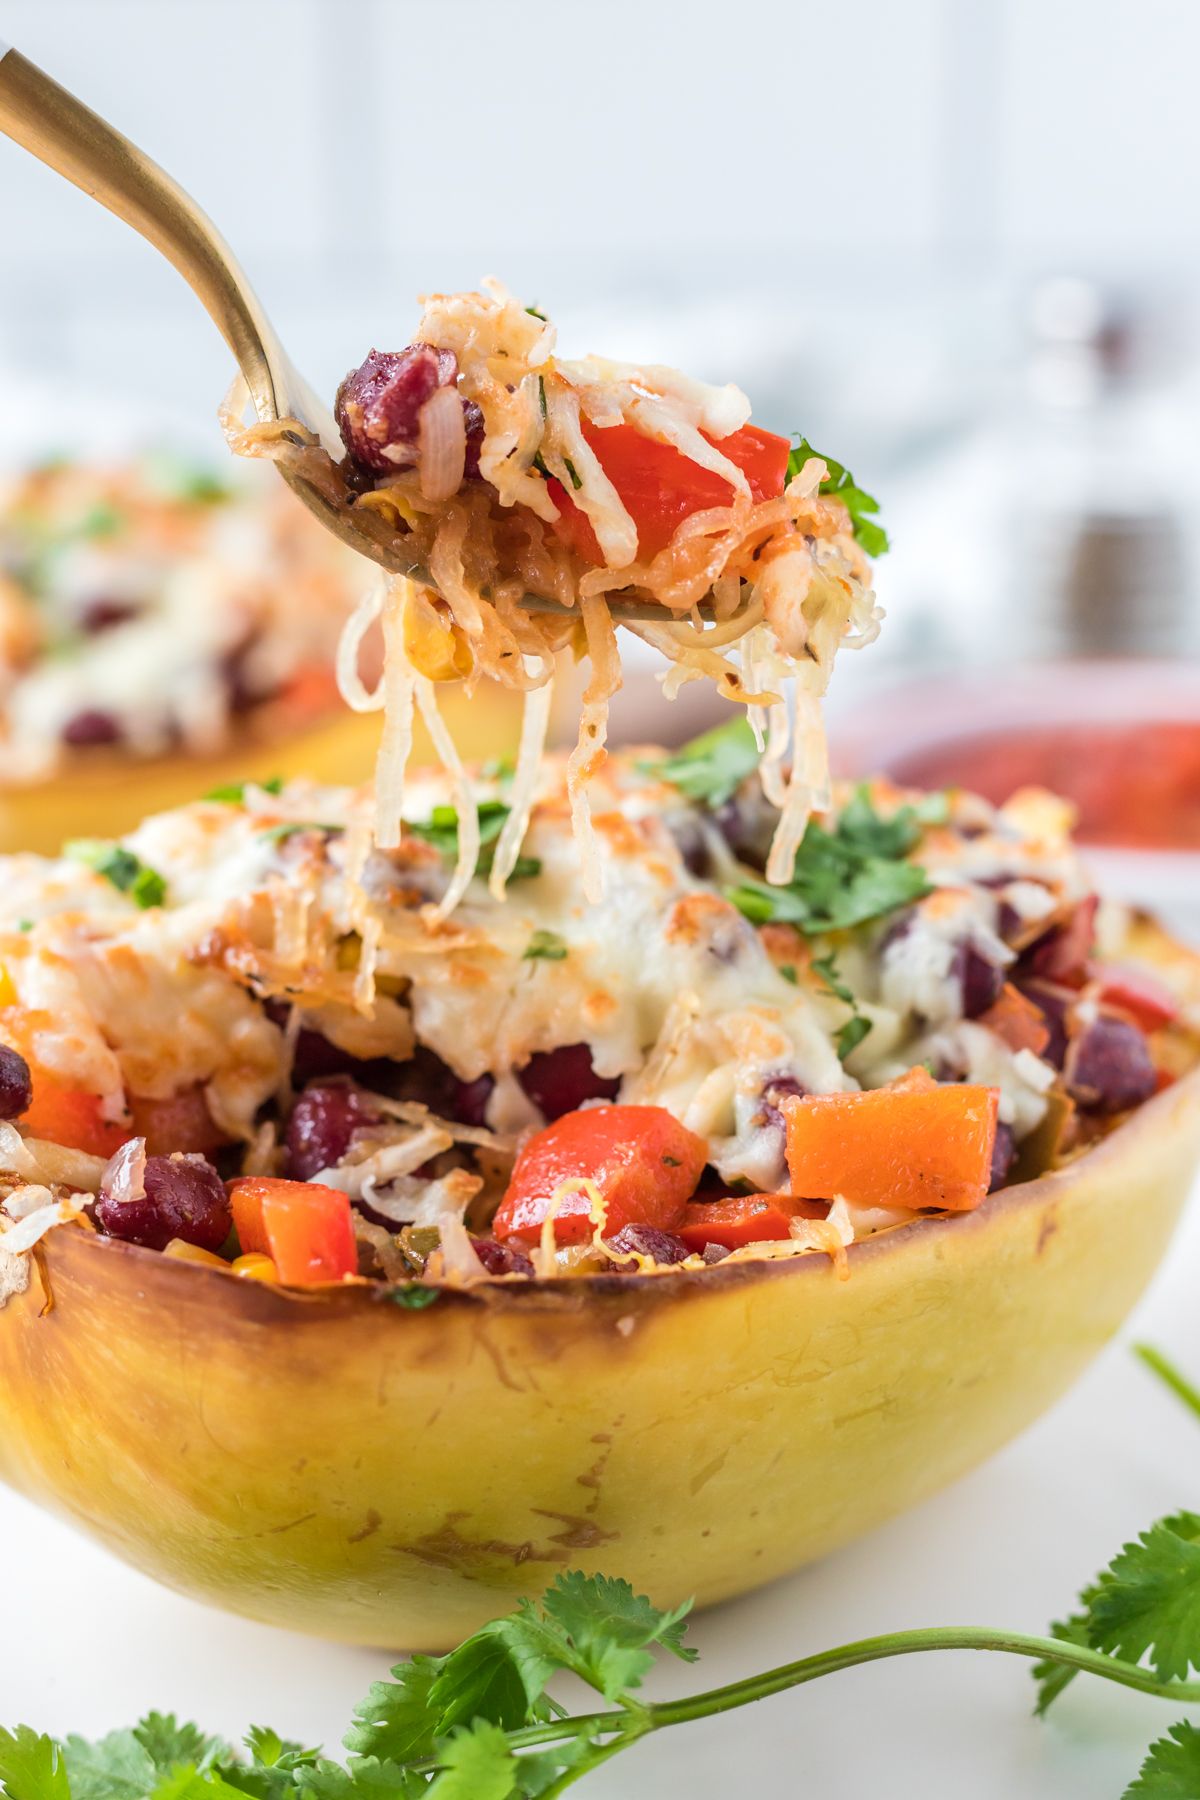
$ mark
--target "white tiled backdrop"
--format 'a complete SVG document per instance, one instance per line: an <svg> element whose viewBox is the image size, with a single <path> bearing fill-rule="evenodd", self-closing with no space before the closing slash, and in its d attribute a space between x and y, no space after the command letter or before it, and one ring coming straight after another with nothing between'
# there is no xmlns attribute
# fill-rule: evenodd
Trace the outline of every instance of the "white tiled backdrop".
<svg viewBox="0 0 1200 1800"><path fill-rule="evenodd" d="M1200 115L1194 94L1200 11L1194 0L758 0L142 0L0 0L0 31L165 163L214 216L252 274L301 366L327 387L373 342L404 342L418 290L468 284L490 270L555 310L574 348L639 349L776 395L763 421L818 432L837 414L837 443L851 455L880 454L982 387L1013 337L1021 288L1036 273L1076 268L1188 288L1200 249L1194 206ZM0 368L36 368L209 418L228 371L228 355L173 272L125 229L15 148L0 140Z"/></svg>

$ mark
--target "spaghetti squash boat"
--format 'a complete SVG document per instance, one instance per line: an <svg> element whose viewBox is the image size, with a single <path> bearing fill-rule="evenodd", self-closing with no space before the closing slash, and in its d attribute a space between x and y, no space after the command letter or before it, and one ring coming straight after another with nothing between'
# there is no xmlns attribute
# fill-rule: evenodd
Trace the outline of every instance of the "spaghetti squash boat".
<svg viewBox="0 0 1200 1800"><path fill-rule="evenodd" d="M455 911L446 913L462 822L445 776L411 776L399 845L373 844L371 794L295 782L277 793L253 785L149 819L127 839L60 859L6 858L0 943L0 1468L140 1566L181 1588L261 1618L356 1641L437 1649L570 1563L621 1574L658 1595L714 1601L796 1566L929 1493L995 1448L1058 1394L1119 1323L1154 1267L1184 1196L1198 1148L1195 966L1145 924L1099 904L1069 844L1067 809L1032 791L997 809L963 792L918 796L880 782L838 792L833 812L807 828L788 884L761 879L777 813L763 794L752 735L738 724L679 751L614 755L592 782L606 902L584 905L563 763L549 760L502 899L488 883L510 817L504 765L476 772L480 858Z"/></svg>
<svg viewBox="0 0 1200 1800"><path fill-rule="evenodd" d="M339 635L362 590L358 560L322 530L278 484L226 484L198 465L161 453L121 462L50 461L0 482L0 849L56 849L67 836L131 829L144 815L250 771L263 779L299 767L328 779L357 780L371 765L377 733L339 707L333 667Z"/></svg>

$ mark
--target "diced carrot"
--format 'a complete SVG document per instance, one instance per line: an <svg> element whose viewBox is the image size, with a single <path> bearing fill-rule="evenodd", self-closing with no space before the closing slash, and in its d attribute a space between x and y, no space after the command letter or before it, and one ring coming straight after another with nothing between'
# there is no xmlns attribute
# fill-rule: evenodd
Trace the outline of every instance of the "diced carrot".
<svg viewBox="0 0 1200 1800"><path fill-rule="evenodd" d="M853 1204L911 1209L972 1210L988 1194L1000 1091L985 1086L954 1083L797 1097L784 1103L787 1126L787 1153L794 1194L828 1201L840 1195Z"/></svg>
<svg viewBox="0 0 1200 1800"><path fill-rule="evenodd" d="M231 1207L242 1251L271 1258L282 1284L300 1286L339 1281L357 1272L358 1264L349 1200L345 1193L322 1184L263 1177L243 1177L229 1185Z"/></svg>
<svg viewBox="0 0 1200 1800"><path fill-rule="evenodd" d="M675 1232L692 1251L700 1252L709 1244L716 1244L732 1250L749 1244L782 1240L789 1238L791 1221L794 1217L825 1218L827 1211L825 1204L799 1200L790 1195L759 1194L746 1196L734 1196L714 1202L693 1202L685 1207L683 1221Z"/></svg>
<svg viewBox="0 0 1200 1800"><path fill-rule="evenodd" d="M1028 1049L1039 1056L1050 1043L1050 1033L1040 1008L1010 983L1005 983L998 1000L978 1017L977 1022L993 1031L1012 1051Z"/></svg>

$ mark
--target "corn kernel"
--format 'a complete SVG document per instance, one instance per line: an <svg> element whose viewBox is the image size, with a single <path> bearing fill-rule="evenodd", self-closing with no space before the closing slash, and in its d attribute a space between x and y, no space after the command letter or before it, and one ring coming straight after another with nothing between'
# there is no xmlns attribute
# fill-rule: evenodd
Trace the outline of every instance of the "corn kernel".
<svg viewBox="0 0 1200 1800"><path fill-rule="evenodd" d="M231 1265L233 1272L242 1278L268 1282L278 1282L278 1275L273 1260L263 1253L252 1252L243 1254L233 1260Z"/></svg>
<svg viewBox="0 0 1200 1800"><path fill-rule="evenodd" d="M163 1254L179 1260L227 1269L229 1265L220 1257L214 1253L177 1238L172 1240L164 1247Z"/></svg>
<svg viewBox="0 0 1200 1800"><path fill-rule="evenodd" d="M409 662L419 673L436 682L460 679L470 672L473 661L471 652L461 631L446 614L418 592L410 591L405 598L403 614L403 643Z"/></svg>

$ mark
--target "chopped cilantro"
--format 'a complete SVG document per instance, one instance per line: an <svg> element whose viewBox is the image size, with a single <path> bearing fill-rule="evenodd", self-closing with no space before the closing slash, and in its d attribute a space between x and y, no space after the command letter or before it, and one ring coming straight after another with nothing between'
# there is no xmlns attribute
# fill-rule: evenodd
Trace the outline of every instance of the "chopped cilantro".
<svg viewBox="0 0 1200 1800"><path fill-rule="evenodd" d="M429 820L421 822L406 821L404 829L434 846L448 861L456 858L458 850L458 811L453 805L440 804L433 807ZM480 852L475 874L482 876L489 874L493 863L496 843L511 809L505 802L495 799L485 799L478 804ZM519 856L512 872L511 880L529 879L541 873L541 861L535 858Z"/></svg>
<svg viewBox="0 0 1200 1800"><path fill-rule="evenodd" d="M798 985L798 974L795 964L783 964L778 966L777 972L786 980L794 986Z"/></svg>
<svg viewBox="0 0 1200 1800"><path fill-rule="evenodd" d="M524 310L527 314L543 322L547 321L547 315L543 312L535 305L527 305Z"/></svg>
<svg viewBox="0 0 1200 1800"><path fill-rule="evenodd" d="M750 879L728 890L728 897L755 925L773 921L790 922L809 935L851 928L909 904L931 891L924 871L905 859L921 838L924 820L916 808L906 805L887 818L875 811L866 788L861 786L831 828L815 820L809 823L797 854L791 881L781 887Z"/></svg>
<svg viewBox="0 0 1200 1800"><path fill-rule="evenodd" d="M860 1013L856 997L840 976L835 957L832 952L823 957L813 959L811 965L812 971L820 977L823 991L851 1008L852 1015L836 1033L835 1043L839 1060L843 1062L871 1031L873 1022Z"/></svg>
<svg viewBox="0 0 1200 1800"><path fill-rule="evenodd" d="M434 1304L440 1297L441 1290L435 1287L421 1285L414 1282L389 1288L386 1295L392 1303L404 1309L413 1310L422 1310Z"/></svg>
<svg viewBox="0 0 1200 1800"><path fill-rule="evenodd" d="M82 863L106 879L118 890L127 894L139 908L146 909L161 906L166 898L167 884L160 874L142 862L133 852L111 841L82 839L64 844L64 855Z"/></svg>
<svg viewBox="0 0 1200 1800"><path fill-rule="evenodd" d="M571 460L564 456L563 462L572 484L573 489L577 491L581 489L583 485L582 479L578 474Z"/></svg>
<svg viewBox="0 0 1200 1800"><path fill-rule="evenodd" d="M280 776L273 776L261 781L245 780L219 786L209 791L204 797L206 801L233 804L244 804L246 787L254 786L271 795L280 795L284 785L284 778Z"/></svg>
<svg viewBox="0 0 1200 1800"><path fill-rule="evenodd" d="M536 960L559 961L567 958L568 950L566 942L561 936L550 930L540 928L534 931L523 954L523 960Z"/></svg>
<svg viewBox="0 0 1200 1800"><path fill-rule="evenodd" d="M758 769L759 753L753 732L745 715L741 714L691 741L673 755L661 761L644 761L639 766L643 772L667 782L693 801L714 810L730 798L744 779Z"/></svg>
<svg viewBox="0 0 1200 1800"><path fill-rule="evenodd" d="M854 536L868 555L879 556L889 549L887 531L872 517L879 512L879 501L858 486L845 466L814 449L805 437L801 437L790 453L787 466L787 481L791 480L811 457L819 457L826 465L827 475L820 485L820 494L834 497L843 503L849 512Z"/></svg>
<svg viewBox="0 0 1200 1800"><path fill-rule="evenodd" d="M34 921L29 918L22 918L17 921L17 929L24 934L32 930L34 926Z"/></svg>

